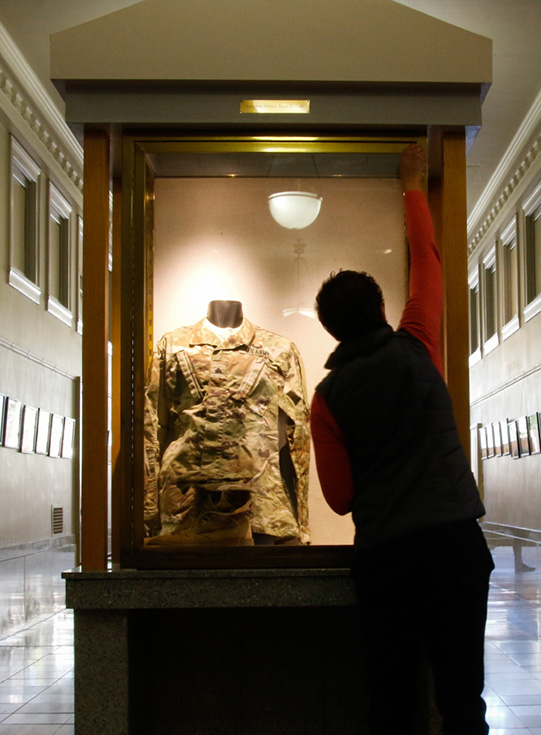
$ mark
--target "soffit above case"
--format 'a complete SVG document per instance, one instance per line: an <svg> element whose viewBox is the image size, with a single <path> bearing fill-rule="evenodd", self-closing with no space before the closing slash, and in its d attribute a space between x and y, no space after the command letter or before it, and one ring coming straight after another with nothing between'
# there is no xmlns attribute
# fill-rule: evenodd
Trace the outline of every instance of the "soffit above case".
<svg viewBox="0 0 541 735"><path fill-rule="evenodd" d="M51 36L51 76L65 97L67 122L95 124L114 123L134 124L239 125L278 122L311 125L479 125L481 104L492 74L492 41L388 0L266 0L197 0L148 0ZM313 100L309 115L241 115L240 100L284 96Z"/></svg>
<svg viewBox="0 0 541 735"><path fill-rule="evenodd" d="M307 81L483 83L491 82L492 41L388 0L260 0L196 0L147 0L51 36L51 78L60 80L81 79Z"/></svg>

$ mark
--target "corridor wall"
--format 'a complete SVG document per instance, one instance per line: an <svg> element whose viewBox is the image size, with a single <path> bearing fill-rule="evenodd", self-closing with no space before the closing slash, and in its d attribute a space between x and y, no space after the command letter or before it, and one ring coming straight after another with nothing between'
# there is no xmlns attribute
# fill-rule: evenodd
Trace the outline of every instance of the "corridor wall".
<svg viewBox="0 0 541 735"><path fill-rule="evenodd" d="M483 489L487 510L486 523L521 537L539 539L541 535L541 508L538 499L541 458L539 437L541 414L541 254L541 93L525 119L488 187L484 197L469 218L470 354L470 389L472 436L476 450L476 470Z"/></svg>
<svg viewBox="0 0 541 735"><path fill-rule="evenodd" d="M79 475L78 456L82 315L80 309L80 272L82 155L79 146L46 93L4 28L0 26L0 245L2 275L0 279L0 543L0 634L64 607L64 586L60 576L61 571L74 565L78 520Z"/></svg>

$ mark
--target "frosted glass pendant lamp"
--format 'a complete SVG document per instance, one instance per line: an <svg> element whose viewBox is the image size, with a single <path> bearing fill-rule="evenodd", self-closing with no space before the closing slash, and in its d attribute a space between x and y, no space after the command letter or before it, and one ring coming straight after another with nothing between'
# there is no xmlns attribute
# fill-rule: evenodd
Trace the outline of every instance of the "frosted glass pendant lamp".
<svg viewBox="0 0 541 735"><path fill-rule="evenodd" d="M289 229L302 229L308 226L314 222L318 215L320 210L322 199L313 193L298 191L286 191L273 194L268 197L268 201L271 214L275 221L282 226Z"/></svg>

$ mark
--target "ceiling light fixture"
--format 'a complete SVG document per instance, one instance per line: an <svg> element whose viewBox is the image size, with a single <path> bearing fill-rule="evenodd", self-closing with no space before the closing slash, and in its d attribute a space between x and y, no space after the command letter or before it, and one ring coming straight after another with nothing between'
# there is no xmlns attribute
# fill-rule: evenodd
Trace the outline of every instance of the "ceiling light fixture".
<svg viewBox="0 0 541 735"><path fill-rule="evenodd" d="M302 229L307 227L315 221L319 214L321 206L322 198L313 193L298 191L286 191L272 194L268 197L268 201L271 214L274 220L283 227L290 229Z"/></svg>

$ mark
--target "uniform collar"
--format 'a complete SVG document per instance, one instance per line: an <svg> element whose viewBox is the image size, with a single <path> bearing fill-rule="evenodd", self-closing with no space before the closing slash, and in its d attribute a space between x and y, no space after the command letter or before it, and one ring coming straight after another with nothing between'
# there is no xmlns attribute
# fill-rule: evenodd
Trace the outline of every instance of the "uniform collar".
<svg viewBox="0 0 541 735"><path fill-rule="evenodd" d="M325 364L325 369L333 369L339 367L353 359L362 355L366 355L375 351L385 344L392 335L394 331L389 324L361 335L342 341L328 358Z"/></svg>
<svg viewBox="0 0 541 735"><path fill-rule="evenodd" d="M234 349L241 346L251 344L255 335L255 327L244 317L240 329L222 340L219 336L205 326L206 319L204 318L195 324L193 328L190 343L192 345L203 344L207 344L226 349Z"/></svg>

